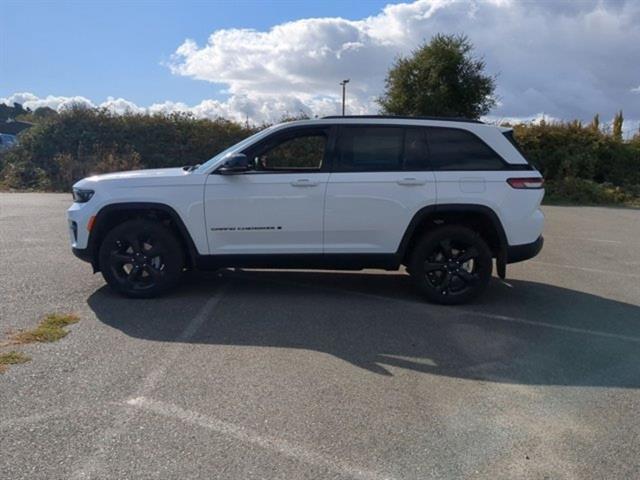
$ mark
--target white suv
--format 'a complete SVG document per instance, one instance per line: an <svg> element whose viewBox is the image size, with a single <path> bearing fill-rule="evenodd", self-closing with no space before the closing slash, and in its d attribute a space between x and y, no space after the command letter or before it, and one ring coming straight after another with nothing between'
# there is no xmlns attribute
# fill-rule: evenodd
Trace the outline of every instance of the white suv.
<svg viewBox="0 0 640 480"><path fill-rule="evenodd" d="M356 117L333 117L279 124L266 129L225 150L199 166L106 174L86 178L73 185L74 204L67 210L74 254L90 263L116 291L132 297L152 297L174 286L185 269L215 269L225 267L332 269L376 268L396 271L404 264L427 299L438 303L459 304L475 297L488 285L495 257L498 276L505 277L506 264L534 257L542 248L543 215L539 208L544 193L541 174L527 162L514 143L511 130L469 120L434 118L364 116Z"/></svg>

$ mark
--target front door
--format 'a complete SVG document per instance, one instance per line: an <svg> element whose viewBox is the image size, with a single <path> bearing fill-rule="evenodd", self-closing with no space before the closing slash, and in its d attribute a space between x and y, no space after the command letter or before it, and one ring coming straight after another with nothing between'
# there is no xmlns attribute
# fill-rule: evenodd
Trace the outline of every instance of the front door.
<svg viewBox="0 0 640 480"><path fill-rule="evenodd" d="M322 127L292 127L273 134L243 151L249 158L253 167L247 172L223 175L214 172L208 177L205 190L205 214L210 254L289 254L322 253L324 197L329 174L327 170L325 155L330 129Z"/></svg>

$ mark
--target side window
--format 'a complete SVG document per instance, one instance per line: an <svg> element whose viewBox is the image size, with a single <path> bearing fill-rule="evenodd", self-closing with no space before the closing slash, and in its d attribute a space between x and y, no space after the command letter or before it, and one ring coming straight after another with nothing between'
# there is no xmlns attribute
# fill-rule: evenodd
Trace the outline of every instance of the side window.
<svg viewBox="0 0 640 480"><path fill-rule="evenodd" d="M404 170L413 171L431 170L426 142L426 137L424 128L407 128L405 132L404 161Z"/></svg>
<svg viewBox="0 0 640 480"><path fill-rule="evenodd" d="M460 129L450 128L428 127L427 132L430 162L434 170L501 170L505 168L504 162L501 157L473 133Z"/></svg>
<svg viewBox="0 0 640 480"><path fill-rule="evenodd" d="M267 171L290 170L318 170L322 168L327 140L325 131L317 131L307 132L288 136L269 142L256 151L249 153L253 158L257 170Z"/></svg>
<svg viewBox="0 0 640 480"><path fill-rule="evenodd" d="M403 150L404 134L404 129L400 127L360 126L341 126L337 146L335 171L387 171L400 170Z"/></svg>

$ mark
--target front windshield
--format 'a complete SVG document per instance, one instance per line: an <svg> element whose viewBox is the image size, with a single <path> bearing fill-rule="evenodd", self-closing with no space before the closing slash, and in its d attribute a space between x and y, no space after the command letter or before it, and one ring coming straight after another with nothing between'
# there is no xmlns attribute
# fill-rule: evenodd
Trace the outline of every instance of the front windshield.
<svg viewBox="0 0 640 480"><path fill-rule="evenodd" d="M248 145L259 139L273 129L276 126L271 126L256 133L220 152L203 164L196 170L199 172L204 172L206 171L219 160L227 155L232 152L244 149Z"/></svg>

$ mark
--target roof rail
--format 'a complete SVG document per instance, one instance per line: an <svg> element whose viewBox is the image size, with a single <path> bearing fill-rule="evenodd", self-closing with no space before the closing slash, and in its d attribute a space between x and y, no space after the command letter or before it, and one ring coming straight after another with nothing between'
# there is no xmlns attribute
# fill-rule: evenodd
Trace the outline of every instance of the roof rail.
<svg viewBox="0 0 640 480"><path fill-rule="evenodd" d="M344 116L336 115L331 116L326 116L321 119L383 119L418 120L432 120L437 121L460 122L484 124L484 122L476 119L471 119L459 117L448 117L426 116L405 116L383 115L348 115Z"/></svg>

